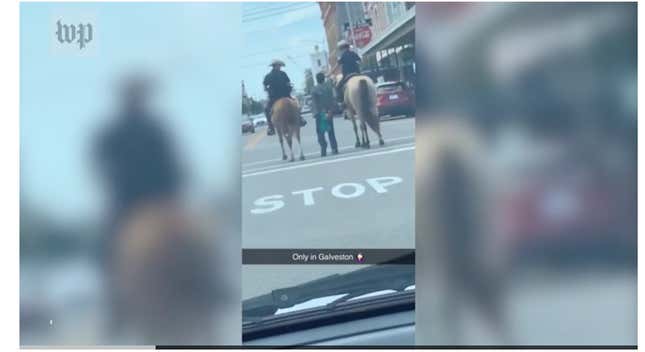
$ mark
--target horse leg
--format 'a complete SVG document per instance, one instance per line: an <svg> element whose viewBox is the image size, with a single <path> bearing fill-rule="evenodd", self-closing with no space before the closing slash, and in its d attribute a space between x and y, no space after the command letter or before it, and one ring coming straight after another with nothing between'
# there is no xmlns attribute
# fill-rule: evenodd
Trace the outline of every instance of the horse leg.
<svg viewBox="0 0 645 352"><path fill-rule="evenodd" d="M358 129L355 117L353 114L351 117L351 119L353 126L356 139L355 147L357 148L361 146L360 139L359 141Z"/></svg>
<svg viewBox="0 0 645 352"><path fill-rule="evenodd" d="M297 141L300 152L300 160L305 160L305 159L301 142L300 137L300 128L296 128L295 133L296 141Z"/></svg>
<svg viewBox="0 0 645 352"><path fill-rule="evenodd" d="M370 148L370 143L367 128L367 126L364 120L362 120L361 123L361 131L363 143L363 147L366 148Z"/></svg>
<svg viewBox="0 0 645 352"><path fill-rule="evenodd" d="M292 162L295 160L293 152L292 139L293 135L290 133L286 135L287 142L290 152L290 161Z"/></svg>
<svg viewBox="0 0 645 352"><path fill-rule="evenodd" d="M377 117L373 120L370 120L370 128L378 135L379 141L379 145L382 146L385 144L380 130L380 122L378 119L378 117ZM379 115L372 115L374 116L378 116Z"/></svg>
<svg viewBox="0 0 645 352"><path fill-rule="evenodd" d="M282 152L282 160L287 160L287 156L285 152L283 140L283 131L279 128L278 127L277 131L281 148Z"/></svg>

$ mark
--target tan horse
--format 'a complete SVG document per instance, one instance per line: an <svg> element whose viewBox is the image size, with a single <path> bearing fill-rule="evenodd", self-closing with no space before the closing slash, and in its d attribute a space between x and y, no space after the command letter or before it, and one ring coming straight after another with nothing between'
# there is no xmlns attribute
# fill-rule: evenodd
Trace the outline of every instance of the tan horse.
<svg viewBox="0 0 645 352"><path fill-rule="evenodd" d="M285 137L290 151L290 161L295 161L292 145L293 136L297 140L300 151L300 161L305 159L300 139L300 123L301 119L300 114L300 108L296 100L292 98L281 98L276 101L273 106L272 109L271 119L278 135L282 151L282 156L283 160L287 160L287 156L285 152L283 139Z"/></svg>
<svg viewBox="0 0 645 352"><path fill-rule="evenodd" d="M376 104L376 87L369 76L359 75L352 77L345 83L344 99L348 114L352 121L356 138L356 147L370 148L370 143L367 129L367 124L378 136L380 146L384 145L384 141L380 129L380 122ZM361 139L359 140L358 131L356 121L356 115L360 119Z"/></svg>
<svg viewBox="0 0 645 352"><path fill-rule="evenodd" d="M463 324L473 312L479 311L493 334L502 342L508 343L510 337L509 326L505 316L505 276L507 255L504 243L493 222L495 217L491 204L496 204L496 189L492 158L480 132L466 120L452 116L448 117L435 117L431 122L425 121L416 127L417 142L416 151L416 250L426 254L417 256L416 266L425 268L422 280L418 280L417 285L426 296L420 300L426 312L417 322L424 321L433 326L432 342L449 345L469 343Z"/></svg>
<svg viewBox="0 0 645 352"><path fill-rule="evenodd" d="M135 342L139 344L173 344L208 343L212 342L212 317L216 302L217 292L214 261L213 234L200 227L214 227L186 215L177 201L171 200L150 201L134 209L124 222L116 238L114 258L111 264L112 288L122 327L127 334L125 343Z"/></svg>

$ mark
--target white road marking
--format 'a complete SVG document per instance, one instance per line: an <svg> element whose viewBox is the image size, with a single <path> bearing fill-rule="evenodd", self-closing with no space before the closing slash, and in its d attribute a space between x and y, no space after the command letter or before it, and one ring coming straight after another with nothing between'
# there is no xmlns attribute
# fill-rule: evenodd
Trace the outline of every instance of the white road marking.
<svg viewBox="0 0 645 352"><path fill-rule="evenodd" d="M282 209L285 205L288 199L282 194L273 194L275 195L264 196L257 199L253 202L254 208L250 210L250 213L255 215L260 214L267 214ZM333 197L341 199L350 199L362 196L368 188L361 182L344 182L336 185L330 188L330 192ZM402 183L403 179L397 176L383 176L365 179L365 183L373 189L378 194L388 193L387 187ZM325 191L325 187L321 186L310 188L292 191L291 194L297 198L302 195L303 206L308 207L316 205L315 196L315 192Z"/></svg>
<svg viewBox="0 0 645 352"><path fill-rule="evenodd" d="M269 163L274 162L282 161L281 157L275 159L265 160L245 163L241 166L244 168L251 166ZM411 136L407 136L388 139L387 138L386 143L402 140L409 139L413 139L416 137L413 135ZM347 146L339 147L339 151L357 148L353 145L349 145ZM313 156L320 155L320 152L312 152L308 153L305 153L305 156Z"/></svg>
<svg viewBox="0 0 645 352"><path fill-rule="evenodd" d="M376 151L381 151L390 150L406 146L410 146L414 145L413 141L412 143L406 143L381 147L377 150L371 149L365 149L354 152L349 154L335 155L328 156L326 159L318 159L308 160L303 163L308 164L314 163L317 161L325 160L327 161L339 159L350 156L354 156L370 154ZM291 166L280 159L280 163L243 170L242 173L245 174L274 169Z"/></svg>
<svg viewBox="0 0 645 352"><path fill-rule="evenodd" d="M415 146L413 145L408 145L394 149L385 150L363 154L356 155L356 154L338 158L306 163L274 168L266 170L256 171L255 172L251 171L242 174L242 178L261 175L284 171L292 170L297 169L314 166L333 163L357 159L394 153L411 150L415 150Z"/></svg>

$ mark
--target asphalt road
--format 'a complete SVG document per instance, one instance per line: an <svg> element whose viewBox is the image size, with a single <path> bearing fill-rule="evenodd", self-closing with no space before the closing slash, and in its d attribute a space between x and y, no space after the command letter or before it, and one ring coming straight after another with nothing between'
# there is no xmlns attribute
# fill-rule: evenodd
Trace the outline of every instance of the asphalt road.
<svg viewBox="0 0 645 352"><path fill-rule="evenodd" d="M302 142L306 160L291 162L281 160L281 152L277 136L266 136L265 129L258 129L255 134L247 134L242 137L243 248L414 248L414 118L407 118L382 121L381 128L386 145L379 147L376 135L370 131L371 149L354 148L355 138L351 122L340 117L335 118L335 127L340 154L321 158L313 121L310 115L305 115L308 124L301 129Z"/></svg>

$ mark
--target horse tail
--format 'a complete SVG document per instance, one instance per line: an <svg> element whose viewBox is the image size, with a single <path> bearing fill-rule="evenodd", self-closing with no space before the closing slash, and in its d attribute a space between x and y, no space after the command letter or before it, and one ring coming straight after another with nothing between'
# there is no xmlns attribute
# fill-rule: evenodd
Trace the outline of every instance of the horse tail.
<svg viewBox="0 0 645 352"><path fill-rule="evenodd" d="M508 339L502 303L503 270L490 263L491 259L481 256L489 251L481 247L483 243L493 240L487 232L484 206L485 200L481 200L484 184L474 172L473 166L466 155L459 155L460 151L453 149L444 152L439 163L439 174L437 194L439 204L437 217L440 221L440 225L445 229L444 239L447 243L447 254L452 257L451 274L458 285L465 285L474 301L482 310L486 319L490 321L503 341Z"/></svg>
<svg viewBox="0 0 645 352"><path fill-rule="evenodd" d="M379 123L377 116L373 111L373 103L376 102L371 102L369 89L368 84L366 79L361 79L359 82L360 106L364 121L367 123L372 130L378 133L380 128Z"/></svg>
<svg viewBox="0 0 645 352"><path fill-rule="evenodd" d="M370 114L370 105L369 88L366 79L361 79L359 82L359 93L361 113L364 114Z"/></svg>
<svg viewBox="0 0 645 352"><path fill-rule="evenodd" d="M433 147L427 152L436 153L426 167L432 170L432 199L431 214L426 215L435 222L429 230L438 230L441 250L445 252L446 274L452 285L465 286L470 296L483 311L486 319L490 320L504 340L506 322L503 316L502 296L503 268L499 266L498 259L487 254L491 251L498 255L504 255L499 248L488 248L497 241L489 222L491 214L487 206L490 199L489 179L482 163L486 158L480 135L467 123L445 122L449 125L439 126L428 138L435 138L434 142L424 148Z"/></svg>
<svg viewBox="0 0 645 352"><path fill-rule="evenodd" d="M439 157L437 168L437 202L445 205L436 209L441 228L445 230L445 240L451 242L450 249L458 253L470 248L469 243L477 237L475 214L472 199L473 184L467 169L467 163L453 146L448 146L447 150L443 151Z"/></svg>
<svg viewBox="0 0 645 352"><path fill-rule="evenodd" d="M430 173L428 177L433 196L429 201L433 204L432 209L435 221L434 225L441 229L440 234L449 246L450 250L454 250L453 259L462 259L466 261L459 264L470 265L466 251L477 250L475 244L479 238L485 234L482 222L482 202L480 198L485 186L485 178L482 172L480 162L484 156L481 151L481 145L478 133L468 124L462 121L445 119L437 121L427 128L426 143L423 148L427 156L426 164Z"/></svg>

